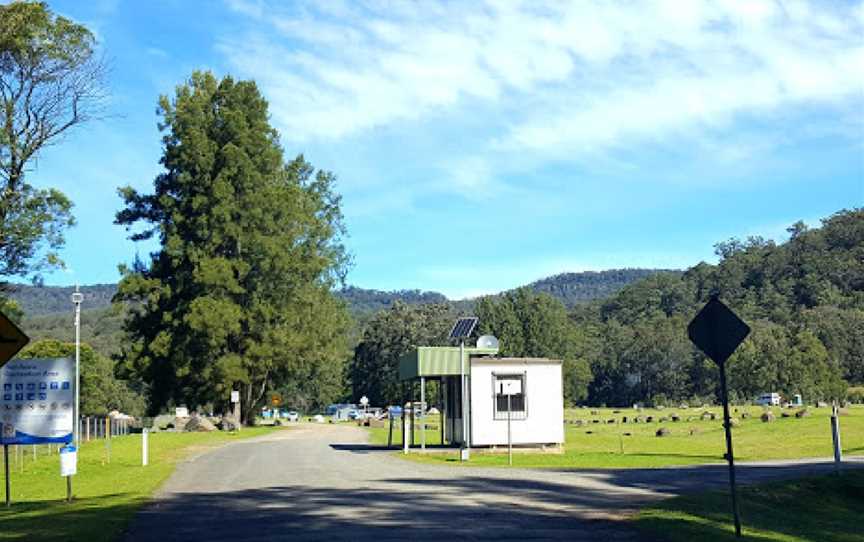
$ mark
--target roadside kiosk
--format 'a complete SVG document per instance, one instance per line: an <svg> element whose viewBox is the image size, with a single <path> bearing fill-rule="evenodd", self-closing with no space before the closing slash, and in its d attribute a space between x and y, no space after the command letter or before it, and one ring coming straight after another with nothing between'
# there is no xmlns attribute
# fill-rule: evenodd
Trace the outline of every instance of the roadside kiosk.
<svg viewBox="0 0 864 542"><path fill-rule="evenodd" d="M561 359L497 357L498 346L489 347L482 345L474 347L419 347L400 358L399 376L402 381L420 380L419 405L426 405L425 389L429 380L438 382L440 393L440 419L441 441L444 446L492 447L507 446L508 414L512 425L512 445L523 447L561 446L564 441L562 369ZM508 397L502 394L502 381L516 381L513 387L521 392ZM403 446L407 449L418 444L412 438L414 431L403 431ZM425 425L424 411L414 413L414 424L419 428ZM464 366L468 400L463 403L462 376ZM468 423L463 425L463 404L468 404ZM467 424L467 443L463 434Z"/></svg>

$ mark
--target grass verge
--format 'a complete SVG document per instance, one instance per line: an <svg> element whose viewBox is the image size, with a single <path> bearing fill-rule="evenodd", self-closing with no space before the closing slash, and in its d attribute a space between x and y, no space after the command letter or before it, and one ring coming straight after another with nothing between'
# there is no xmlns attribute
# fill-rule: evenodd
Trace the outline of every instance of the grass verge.
<svg viewBox="0 0 864 542"><path fill-rule="evenodd" d="M864 470L845 471L840 477L834 475L746 487L739 490L743 539L735 538L728 492L715 492L692 496L677 497L641 511L632 523L649 539L667 542L715 542L746 540L764 542L864 542L864 529L861 522L864 517Z"/></svg>
<svg viewBox="0 0 864 542"><path fill-rule="evenodd" d="M5 509L0 503L0 540L18 540L30 542L67 541L109 542L117 538L134 514L173 471L177 462L188 456L225 443L267 434L276 428L245 428L240 433L155 433L150 435L149 466L141 466L141 435L133 435L84 443L79 451L78 473L73 479L74 502L65 502L66 482L59 474L59 456L55 453L31 459L29 447L22 447L25 451L16 462L10 446L12 506Z"/></svg>

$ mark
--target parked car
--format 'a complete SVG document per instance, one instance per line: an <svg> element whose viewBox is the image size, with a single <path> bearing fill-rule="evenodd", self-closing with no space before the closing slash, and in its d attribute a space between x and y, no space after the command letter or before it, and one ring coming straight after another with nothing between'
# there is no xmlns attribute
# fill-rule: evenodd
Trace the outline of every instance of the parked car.
<svg viewBox="0 0 864 542"><path fill-rule="evenodd" d="M757 398L755 402L757 405L770 406L779 406L781 402L781 398L780 394L775 392L776 393L769 393L763 394Z"/></svg>
<svg viewBox="0 0 864 542"><path fill-rule="evenodd" d="M290 422L295 422L299 421L299 413L295 411L289 411L285 416L286 419Z"/></svg>

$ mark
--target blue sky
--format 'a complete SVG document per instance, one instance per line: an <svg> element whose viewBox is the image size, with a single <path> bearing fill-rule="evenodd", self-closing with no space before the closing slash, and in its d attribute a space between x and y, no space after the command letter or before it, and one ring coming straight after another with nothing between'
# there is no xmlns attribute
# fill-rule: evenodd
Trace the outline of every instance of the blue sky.
<svg viewBox="0 0 864 542"><path fill-rule="evenodd" d="M782 241L787 226L800 219L812 225L839 209L864 205L864 5L860 2L569 2L276 2L276 7L250 0L227 1L49 2L54 11L90 26L112 64L110 118L79 129L41 155L32 178L37 185L59 187L73 199L78 225L67 234L66 269L46 276L46 284L114 282L118 264L155 247L135 244L111 221L120 204L115 188L128 183L147 192L159 168L160 147L155 106L159 94L168 94L197 68L256 80L271 105L272 122L280 131L287 158L302 152L316 166L337 173L349 235L346 243L355 260L347 281L363 288L437 290L455 298L500 291L555 273L621 267L685 267L713 259L713 243L756 234Z"/></svg>

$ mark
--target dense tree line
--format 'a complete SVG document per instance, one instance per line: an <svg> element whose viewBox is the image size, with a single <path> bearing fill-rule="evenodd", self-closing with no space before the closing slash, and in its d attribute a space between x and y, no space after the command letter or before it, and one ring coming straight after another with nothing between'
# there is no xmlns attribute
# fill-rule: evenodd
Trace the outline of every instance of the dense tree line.
<svg viewBox="0 0 864 542"><path fill-rule="evenodd" d="M550 357L564 360L564 389L566 403L622 406L636 403L703 402L717 400L717 367L689 342L685 327L712 294L717 294L751 325L753 332L729 361L731 398L749 402L758 394L777 391L789 397L799 392L807 401L844 397L848 384L864 384L864 209L844 210L824 220L822 227L810 230L800 223L789 228L790 239L782 245L756 237L717 244L718 264L701 263L683 272L645 272L646 277L627 286L606 299L574 305L569 312L562 300L530 286L477 300L472 311L481 318L477 333L492 333L501 340L501 355ZM365 393L379 402L399 401L406 392L396 378L398 358L414 346L447 344L443 336L458 311L442 306L397 306L377 314L367 323L349 368L355 396Z"/></svg>
<svg viewBox="0 0 864 542"><path fill-rule="evenodd" d="M789 227L790 239L782 245L756 237L719 243L715 248L720 259L717 265L701 263L680 274L659 274L627 287L613 298L576 309L571 318L592 340L594 351L588 354L594 378L590 387L589 402L617 405L644 402L714 399L716 390L716 367L690 344L683 329L712 293L716 293L753 327L753 333L729 361L731 395L741 401L750 400L757 394L775 390L788 396L800 392L809 401L842 397L847 385L864 382L864 312L864 210L843 210L824 220L821 228L807 229L801 222Z"/></svg>

